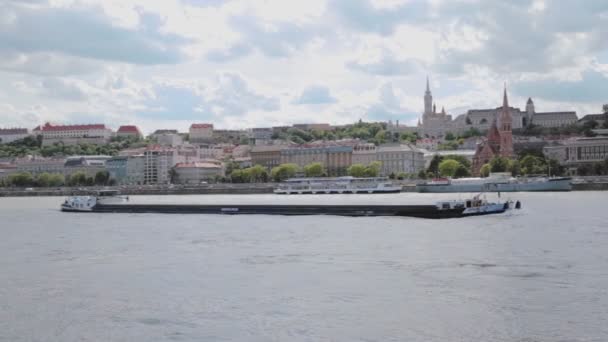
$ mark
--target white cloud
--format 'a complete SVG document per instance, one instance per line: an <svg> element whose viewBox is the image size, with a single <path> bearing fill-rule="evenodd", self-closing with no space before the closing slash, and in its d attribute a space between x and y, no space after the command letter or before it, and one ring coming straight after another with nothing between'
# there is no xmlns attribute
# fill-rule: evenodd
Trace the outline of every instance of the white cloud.
<svg viewBox="0 0 608 342"><path fill-rule="evenodd" d="M515 105L522 106L529 95L545 108L577 109L581 114L600 105L608 62L608 2L601 0L570 2L554 0L481 1L413 0L321 0L299 1L269 0L37 0L19 1L0 1L0 116L4 125L30 125L46 120L61 122L91 120L116 126L122 123L136 123L151 131L157 125L186 129L191 121L212 121L219 127L266 126L310 121L345 123L360 119L415 121L421 110L425 76L430 73L435 100L453 115L470 108L499 106L502 82L508 80Z"/></svg>

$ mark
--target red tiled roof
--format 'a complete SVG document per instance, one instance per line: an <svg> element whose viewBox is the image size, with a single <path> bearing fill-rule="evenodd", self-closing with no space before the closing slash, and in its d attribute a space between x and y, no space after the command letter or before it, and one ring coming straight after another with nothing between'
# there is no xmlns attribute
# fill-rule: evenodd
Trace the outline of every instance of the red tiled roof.
<svg viewBox="0 0 608 342"><path fill-rule="evenodd" d="M192 128L196 129L201 128L213 128L213 124L204 123L198 124L194 123L189 127Z"/></svg>
<svg viewBox="0 0 608 342"><path fill-rule="evenodd" d="M131 125L122 125L124 126L120 126L117 132L120 133L140 133L140 132L137 126Z"/></svg>
<svg viewBox="0 0 608 342"><path fill-rule="evenodd" d="M98 124L76 125L51 125L50 123L46 123L43 127L38 126L35 130L48 131L58 131L79 130L102 129L106 129L105 125L103 124Z"/></svg>

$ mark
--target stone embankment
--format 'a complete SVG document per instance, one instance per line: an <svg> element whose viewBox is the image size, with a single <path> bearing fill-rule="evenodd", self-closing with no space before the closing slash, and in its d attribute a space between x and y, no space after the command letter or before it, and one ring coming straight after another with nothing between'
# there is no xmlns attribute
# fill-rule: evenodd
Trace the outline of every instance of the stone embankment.
<svg viewBox="0 0 608 342"><path fill-rule="evenodd" d="M93 194L99 190L119 190L122 195L183 195L206 194L257 194L272 193L275 185L271 183L258 183L256 184L215 184L196 186L166 186L160 187L146 186L124 187L106 187L102 188L98 187L60 188L30 188L0 189L0 197L46 196L68 196Z"/></svg>
<svg viewBox="0 0 608 342"><path fill-rule="evenodd" d="M0 197L48 196L65 196L94 194L96 191L104 189L112 189L119 190L122 195L187 195L210 194L259 194L272 193L276 183L261 183L239 184L221 183L223 184L214 184L191 186L141 186L119 187L111 187L101 188L97 187L63 188L0 188ZM588 177L577 177L573 179L572 186L572 191L608 191L608 176L590 176ZM417 180L404 180L399 182L403 188L402 192L416 192L415 186Z"/></svg>

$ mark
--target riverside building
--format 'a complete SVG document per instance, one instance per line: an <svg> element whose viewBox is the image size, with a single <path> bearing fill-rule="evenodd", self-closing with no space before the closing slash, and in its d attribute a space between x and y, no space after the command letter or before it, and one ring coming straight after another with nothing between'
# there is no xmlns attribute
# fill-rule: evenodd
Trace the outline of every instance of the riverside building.
<svg viewBox="0 0 608 342"><path fill-rule="evenodd" d="M23 139L28 136L29 136L29 131L25 128L10 128L6 129L0 129L0 144L10 143L19 140Z"/></svg>
<svg viewBox="0 0 608 342"><path fill-rule="evenodd" d="M543 148L543 152L547 157L558 160L562 166L566 166L570 174L576 174L576 169L580 166L584 164L600 162L604 161L608 159L608 137L593 137L589 138L582 138L562 141L559 145L547 146Z"/></svg>
<svg viewBox="0 0 608 342"><path fill-rule="evenodd" d="M103 124L71 125L54 125L47 123L32 130L34 135L42 135L43 139L42 146L54 145L52 144L60 142L67 145L84 144L82 143L95 144L104 144L108 142L112 136L112 131Z"/></svg>
<svg viewBox="0 0 608 342"><path fill-rule="evenodd" d="M189 129L189 138L191 143L206 143L210 142L213 138L214 128L213 124L205 123L193 123Z"/></svg>
<svg viewBox="0 0 608 342"><path fill-rule="evenodd" d="M142 138L143 136L141 132L137 126L131 125L124 125L119 127L117 131L116 136L120 138L132 138L138 140Z"/></svg>
<svg viewBox="0 0 608 342"><path fill-rule="evenodd" d="M380 174L383 176L388 176L392 174L407 173L417 173L425 168L424 154L423 152L411 145L403 144L388 144L379 146L377 150L377 160L382 164Z"/></svg>
<svg viewBox="0 0 608 342"><path fill-rule="evenodd" d="M329 176L339 176L346 175L346 169L352 165L353 146L318 146L312 147L302 146L304 147L288 148L281 150L280 164L291 163L296 164L301 168L312 163L321 163L326 170Z"/></svg>

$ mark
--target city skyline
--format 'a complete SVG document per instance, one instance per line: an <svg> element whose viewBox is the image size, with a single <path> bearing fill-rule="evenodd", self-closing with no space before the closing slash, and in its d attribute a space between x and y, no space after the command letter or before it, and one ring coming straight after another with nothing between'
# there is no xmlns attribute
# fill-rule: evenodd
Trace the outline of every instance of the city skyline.
<svg viewBox="0 0 608 342"><path fill-rule="evenodd" d="M542 1L501 2L497 1L469 2L377 0L309 1L305 3L237 1L37 1L0 3L0 114L0 127L32 127L47 121L59 123L105 123L115 128L125 124L136 124L148 133L157 128L175 128L185 132L192 122L210 122L221 128L248 128L307 122L351 123L360 119L367 121L397 121L414 126L424 110L422 99L427 75L438 108L444 107L454 117L473 108L497 108L501 103L503 81L508 81L511 106L524 108L529 96L540 111L573 110L580 116L600 112L608 82L608 43L606 38L608 23L608 4L602 1L570 2Z"/></svg>

